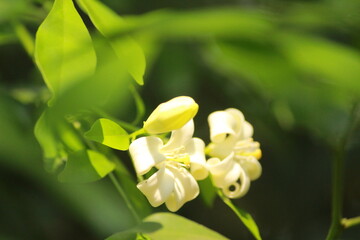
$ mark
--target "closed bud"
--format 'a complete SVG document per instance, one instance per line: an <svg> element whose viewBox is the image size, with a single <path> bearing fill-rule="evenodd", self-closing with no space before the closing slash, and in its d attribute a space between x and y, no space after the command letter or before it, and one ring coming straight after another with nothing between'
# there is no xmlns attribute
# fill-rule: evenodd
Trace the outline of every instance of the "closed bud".
<svg viewBox="0 0 360 240"><path fill-rule="evenodd" d="M144 123L143 127L146 132L152 134L158 134L172 131L181 128L195 116L198 110L198 105L191 97L185 96L181 96L172 99L166 102L161 104L155 109Z"/></svg>

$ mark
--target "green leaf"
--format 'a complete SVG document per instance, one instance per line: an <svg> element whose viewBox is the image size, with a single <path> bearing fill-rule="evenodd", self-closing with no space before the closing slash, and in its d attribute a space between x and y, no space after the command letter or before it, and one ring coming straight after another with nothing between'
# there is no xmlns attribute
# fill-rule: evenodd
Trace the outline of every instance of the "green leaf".
<svg viewBox="0 0 360 240"><path fill-rule="evenodd" d="M75 152L86 148L80 138L66 121L62 119L58 119L54 122L49 116L49 112L47 108L40 117L37 122L34 130L35 136L39 143L43 151L45 168L48 171L53 172L66 161L69 152Z"/></svg>
<svg viewBox="0 0 360 240"><path fill-rule="evenodd" d="M35 136L41 147L43 151L44 159L44 165L46 170L52 172L58 168L63 162L66 158L66 153L63 148L63 145L58 141L48 120L46 117L45 111L40 117L36 123L34 131Z"/></svg>
<svg viewBox="0 0 360 240"><path fill-rule="evenodd" d="M126 18L126 26L123 31L118 33L119 34L130 32L137 34L144 34L144 36L151 36L157 38L167 39L172 38L177 40L185 38L202 38L208 40L211 36L222 37L241 37L255 39L265 37L272 32L275 26L272 16L263 11L251 10L246 10L239 8L218 8L214 9L206 9L187 11L181 11L162 10L153 12L139 16Z"/></svg>
<svg viewBox="0 0 360 240"><path fill-rule="evenodd" d="M114 122L110 120L105 118L101 118L94 123L89 131L84 134L89 139L103 144L112 148L125 151L129 148L129 136L125 130L121 126Z"/></svg>
<svg viewBox="0 0 360 240"><path fill-rule="evenodd" d="M93 74L96 66L96 57L90 36L82 20L74 6L72 0L55 0L54 4L49 14L39 28L36 35L35 48L35 60L42 74L47 85L55 96L60 94L66 89L78 81Z"/></svg>
<svg viewBox="0 0 360 240"><path fill-rule="evenodd" d="M98 152L91 150L81 150L74 153L69 154L67 162L64 170L59 175L59 181L64 182L81 183L92 182L100 179L104 177L109 173L115 169L115 164L102 154Z"/></svg>
<svg viewBox="0 0 360 240"><path fill-rule="evenodd" d="M120 64L125 65L128 71L138 84L143 85L143 76L145 72L146 65L145 58L143 51L136 41L127 35L117 38L112 38L113 34L123 28L124 24L124 20L118 15L106 6L100 2L96 0L78 0L78 1L88 15L95 26L99 31L99 32L110 40L110 43L118 58Z"/></svg>
<svg viewBox="0 0 360 240"><path fill-rule="evenodd" d="M340 88L344 88L357 95L360 95L360 52L337 43L325 39L299 34L288 33L284 34L279 34L278 38L280 47L284 53L294 65L294 66L307 73L322 77L323 82L336 85Z"/></svg>
<svg viewBox="0 0 360 240"><path fill-rule="evenodd" d="M221 240L228 239L218 233L199 224L195 222L178 215L171 213L155 213L146 218L143 222L148 223L152 222L161 224L161 229L151 232L146 232L147 236L148 236L152 239L161 240L166 240L170 239L175 240L191 239L202 240Z"/></svg>
<svg viewBox="0 0 360 240"><path fill-rule="evenodd" d="M174 240L192 239L201 240L223 240L228 239L220 234L197 223L176 214L170 213L156 213L151 215L144 219L143 223L136 227L127 231L115 234L105 240L122 240L128 238L122 238L123 236L127 236L133 233L139 233L140 236L145 234L146 238L141 238L139 239Z"/></svg>

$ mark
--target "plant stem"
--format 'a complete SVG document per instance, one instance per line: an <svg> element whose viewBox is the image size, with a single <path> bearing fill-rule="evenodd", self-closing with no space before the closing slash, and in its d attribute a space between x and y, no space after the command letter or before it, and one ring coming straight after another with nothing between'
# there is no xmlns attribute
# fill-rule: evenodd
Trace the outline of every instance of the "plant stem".
<svg viewBox="0 0 360 240"><path fill-rule="evenodd" d="M342 216L343 194L343 189L344 167L344 151L340 146L336 151L332 164L332 202L332 220L329 232L326 239L329 240L336 239L339 235L342 230L341 221Z"/></svg>
<svg viewBox="0 0 360 240"><path fill-rule="evenodd" d="M348 124L343 136L339 141L337 146L334 149L334 156L332 162L332 219L331 224L326 240L331 240L336 239L344 228L344 225L342 225L343 196L344 174L344 168L345 150L354 128L357 124L360 114L359 115L360 104L356 103L353 108Z"/></svg>
<svg viewBox="0 0 360 240"><path fill-rule="evenodd" d="M350 218L343 218L341 221L341 223L345 229L348 228L358 225L360 225L360 216L356 217Z"/></svg>
<svg viewBox="0 0 360 240"><path fill-rule="evenodd" d="M133 142L137 136L146 132L145 131L143 128L140 129L130 134L129 137L130 138L131 138Z"/></svg>
<svg viewBox="0 0 360 240"><path fill-rule="evenodd" d="M124 191L119 183L117 179L114 175L113 173L109 173L109 176L114 185L119 193L122 197L123 198L126 205L134 217L136 221L138 224L141 223L141 220L135 209L127 197Z"/></svg>
<svg viewBox="0 0 360 240"><path fill-rule="evenodd" d="M141 218L140 218L132 204L128 198L125 192L121 186L118 180L114 174L112 173L114 172L110 172L108 175L112 182L115 187L123 199L127 207L133 216L137 224L140 224L141 222ZM83 139L90 149L97 151L99 151L98 150L95 144L91 141L84 137ZM83 132L81 128L76 128L81 135L82 135L84 131ZM115 156L112 157L116 158Z"/></svg>
<svg viewBox="0 0 360 240"><path fill-rule="evenodd" d="M98 108L96 108L95 107L94 112L101 117L105 117L117 123L129 131L135 131L139 130L139 128L131 124L120 120L114 117L109 114Z"/></svg>
<svg viewBox="0 0 360 240"><path fill-rule="evenodd" d="M23 46L27 53L32 59L34 55L35 42L31 34L29 32L24 25L19 22L15 21L12 22L15 33L19 39L19 40Z"/></svg>

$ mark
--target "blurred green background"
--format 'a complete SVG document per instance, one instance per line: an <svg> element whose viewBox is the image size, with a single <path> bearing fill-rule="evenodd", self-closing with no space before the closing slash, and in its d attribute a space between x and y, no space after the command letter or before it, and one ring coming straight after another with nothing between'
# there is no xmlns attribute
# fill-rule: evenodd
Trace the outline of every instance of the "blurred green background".
<svg viewBox="0 0 360 240"><path fill-rule="evenodd" d="M360 2L356 0L326 1L228 0L170 1L121 1L105 0L105 4L125 18L131 27L130 32L144 49L147 62L144 86L138 88L146 106L146 116L160 103L180 95L192 96L201 107L195 119L196 128L195 135L209 142L207 117L211 112L232 107L240 109L255 128L254 138L261 143L263 173L260 179L252 183L249 193L234 203L253 214L264 239L324 239L330 224L331 184L331 162L334 148L346 130L351 110L360 97ZM43 110L48 93L41 75L19 40L21 33L18 23L23 23L33 37L53 1L33 0L0 0L0 239L103 239L132 225L128 211L107 178L91 184L66 184L57 182L56 175L44 171L41 149L33 134L34 125ZM218 198L209 210L200 197L184 205L178 213L217 231L231 239L251 239L250 235L229 209ZM360 135L358 126L353 131L347 147L344 195L344 217L354 217L360 214L360 166L359 157ZM120 119L131 121L135 113L133 100L129 100L110 110ZM342 239L360 239L360 227L355 227L344 232ZM87 16L81 14L89 29L94 29ZM127 155L119 153L132 171Z"/></svg>

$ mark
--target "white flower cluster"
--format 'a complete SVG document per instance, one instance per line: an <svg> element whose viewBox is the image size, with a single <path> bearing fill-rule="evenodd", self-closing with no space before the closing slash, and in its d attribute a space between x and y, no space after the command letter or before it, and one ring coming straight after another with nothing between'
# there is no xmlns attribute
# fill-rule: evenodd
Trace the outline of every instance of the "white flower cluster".
<svg viewBox="0 0 360 240"><path fill-rule="evenodd" d="M238 110L232 108L211 113L208 118L211 143L205 148L204 141L198 138L193 138L194 128L193 118L198 110L198 106L191 97L181 96L159 105L144 124L144 131L150 135L138 138L132 142L129 149L136 171L138 175L146 175L153 167L158 170L148 178L138 183L137 187L147 198L151 205L155 207L165 203L168 209L174 212L181 208L185 203L197 197L199 193L199 187L196 180L203 180L210 174L214 186L221 189L228 198L238 198L244 196L250 188L250 181L257 179L261 174L261 166L258 161L261 156L260 144L252 140L253 128L244 118L243 114ZM171 138L165 143L156 134L171 132ZM211 158L206 161L205 152Z"/></svg>

